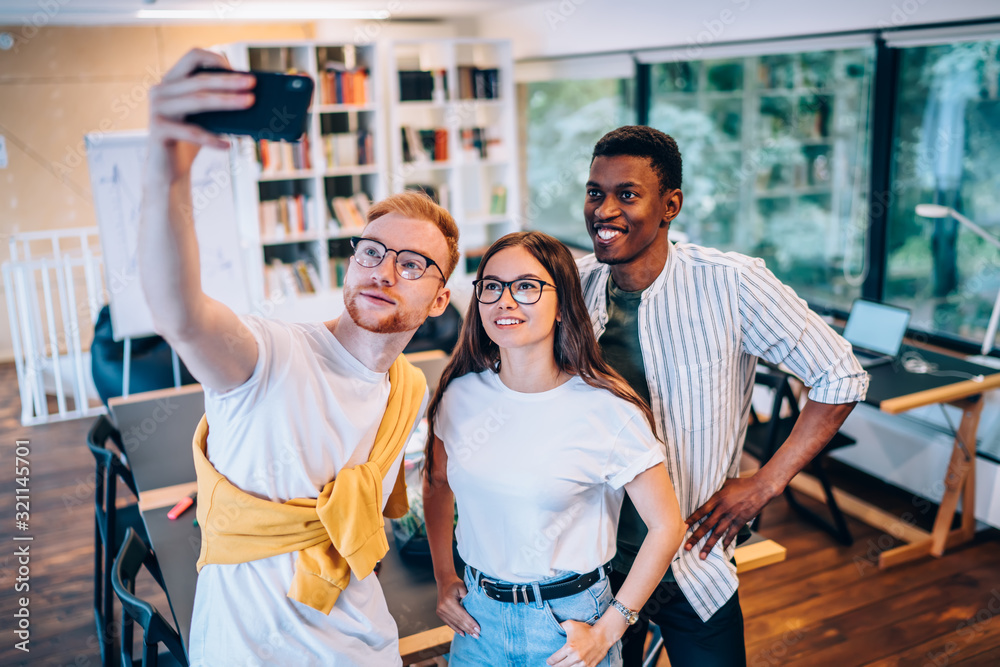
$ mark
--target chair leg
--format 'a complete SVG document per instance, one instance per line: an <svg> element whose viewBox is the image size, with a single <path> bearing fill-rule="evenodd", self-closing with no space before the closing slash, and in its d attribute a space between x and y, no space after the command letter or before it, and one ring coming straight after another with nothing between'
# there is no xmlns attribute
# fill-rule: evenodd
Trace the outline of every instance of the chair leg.
<svg viewBox="0 0 1000 667"><path fill-rule="evenodd" d="M151 644L147 642L147 639L144 635L143 652L143 667L157 667L158 661L158 644Z"/></svg>
<svg viewBox="0 0 1000 667"><path fill-rule="evenodd" d="M826 496L827 502L834 524L835 529L833 532L839 541L848 546L853 545L853 539L844 516L836 501L833 491L832 485L822 466L822 461L817 461L816 468L817 477L821 482Z"/></svg>
<svg viewBox="0 0 1000 667"><path fill-rule="evenodd" d="M833 524L811 510L802 505L795 497L790 486L785 489L784 495L790 506L801 516L831 534L835 539L846 546L853 545L853 537L850 532L845 518L836 502L832 486L819 458L810 464L809 469L821 484L826 498L826 503L833 519Z"/></svg>
<svg viewBox="0 0 1000 667"><path fill-rule="evenodd" d="M134 621L123 609L121 616L121 621L118 650L120 657L120 663L121 667L132 667L133 663L133 654L132 650L133 642L133 633Z"/></svg>
<svg viewBox="0 0 1000 667"><path fill-rule="evenodd" d="M655 630L650 645L643 658L642 667L655 667L660 655L664 649L664 642L661 630L657 624L650 622L650 631Z"/></svg>
<svg viewBox="0 0 1000 667"><path fill-rule="evenodd" d="M106 542L103 546L104 557L103 576L103 598L104 606L103 615L102 640L108 642L110 646L113 642L113 635L111 631L114 626L114 608L113 606L114 594L111 581L111 572L113 565L114 554L112 544ZM109 541L113 541L113 534L109 536ZM113 655L115 651L109 651ZM116 664L111 661L110 665Z"/></svg>
<svg viewBox="0 0 1000 667"><path fill-rule="evenodd" d="M105 667L111 664L109 654L113 652L113 648L109 646L104 615L104 598L102 557L103 559L103 542L100 531L99 521L95 511L94 546L94 600L93 609L98 636L101 664Z"/></svg>

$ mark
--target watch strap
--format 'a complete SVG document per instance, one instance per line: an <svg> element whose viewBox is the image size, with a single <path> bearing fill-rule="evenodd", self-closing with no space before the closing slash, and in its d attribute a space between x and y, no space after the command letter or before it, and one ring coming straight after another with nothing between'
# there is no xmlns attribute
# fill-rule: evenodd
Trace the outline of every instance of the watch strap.
<svg viewBox="0 0 1000 667"><path fill-rule="evenodd" d="M638 612L629 608L616 599L614 597L611 601L611 605L624 616L629 626L632 625L638 621Z"/></svg>

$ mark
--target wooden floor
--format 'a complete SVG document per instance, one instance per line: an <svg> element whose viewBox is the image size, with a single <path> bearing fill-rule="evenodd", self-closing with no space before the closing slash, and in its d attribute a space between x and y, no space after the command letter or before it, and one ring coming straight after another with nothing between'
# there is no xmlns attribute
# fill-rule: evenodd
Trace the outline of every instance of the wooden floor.
<svg viewBox="0 0 1000 667"><path fill-rule="evenodd" d="M880 572L875 565L879 552L896 544L891 538L851 519L850 525L857 542L851 547L839 547L827 535L796 518L782 499L765 510L761 533L788 547L788 560L741 577L740 597L745 619L749 667L781 665L912 665L920 667L1000 665L1000 531L982 531L974 542L940 559L927 558L895 569ZM73 421L32 428L21 428L14 367L0 364L0 429L3 433L0 461L0 537L7 546L0 553L0 665L98 666L97 636L92 614L93 460L83 441L90 420ZM32 535L30 571L30 654L15 650L12 622L18 596L13 590L18 565L14 557L13 447L17 438L31 441L31 528L20 535ZM837 483L899 515L909 511L927 528L935 509L840 466Z"/></svg>

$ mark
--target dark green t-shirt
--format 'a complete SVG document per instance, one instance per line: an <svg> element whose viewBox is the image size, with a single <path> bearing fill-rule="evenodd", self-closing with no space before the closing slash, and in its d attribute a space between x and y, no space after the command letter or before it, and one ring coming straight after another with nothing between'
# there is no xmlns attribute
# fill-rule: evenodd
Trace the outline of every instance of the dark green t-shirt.
<svg viewBox="0 0 1000 667"><path fill-rule="evenodd" d="M628 292L620 289L609 276L608 283L608 321L599 342L605 359L615 370L619 372L636 392L649 403L650 397L640 343L638 323L638 313L642 291ZM620 516L617 538L617 552L612 562L615 571L629 572L648 530L626 493ZM675 581L672 570L668 569L663 581Z"/></svg>

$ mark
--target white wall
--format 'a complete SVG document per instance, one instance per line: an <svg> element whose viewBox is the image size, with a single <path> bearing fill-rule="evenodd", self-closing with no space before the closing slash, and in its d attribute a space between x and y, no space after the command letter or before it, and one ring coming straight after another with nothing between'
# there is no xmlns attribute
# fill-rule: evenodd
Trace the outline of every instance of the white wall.
<svg viewBox="0 0 1000 667"><path fill-rule="evenodd" d="M475 20L466 18L444 19L437 21L414 21L390 16L389 20L353 21L315 21L316 39L321 41L368 44L383 40L404 39L429 39L471 36L476 36L478 25Z"/></svg>
<svg viewBox="0 0 1000 667"><path fill-rule="evenodd" d="M513 39L515 59L601 52L670 46L706 45L714 43L885 27L904 26L1000 16L1000 5L994 0L841 0L837 2L823 2L795 0L706 0L700 3L656 0L554 0L485 15L479 18L479 34L485 37L507 37Z"/></svg>

